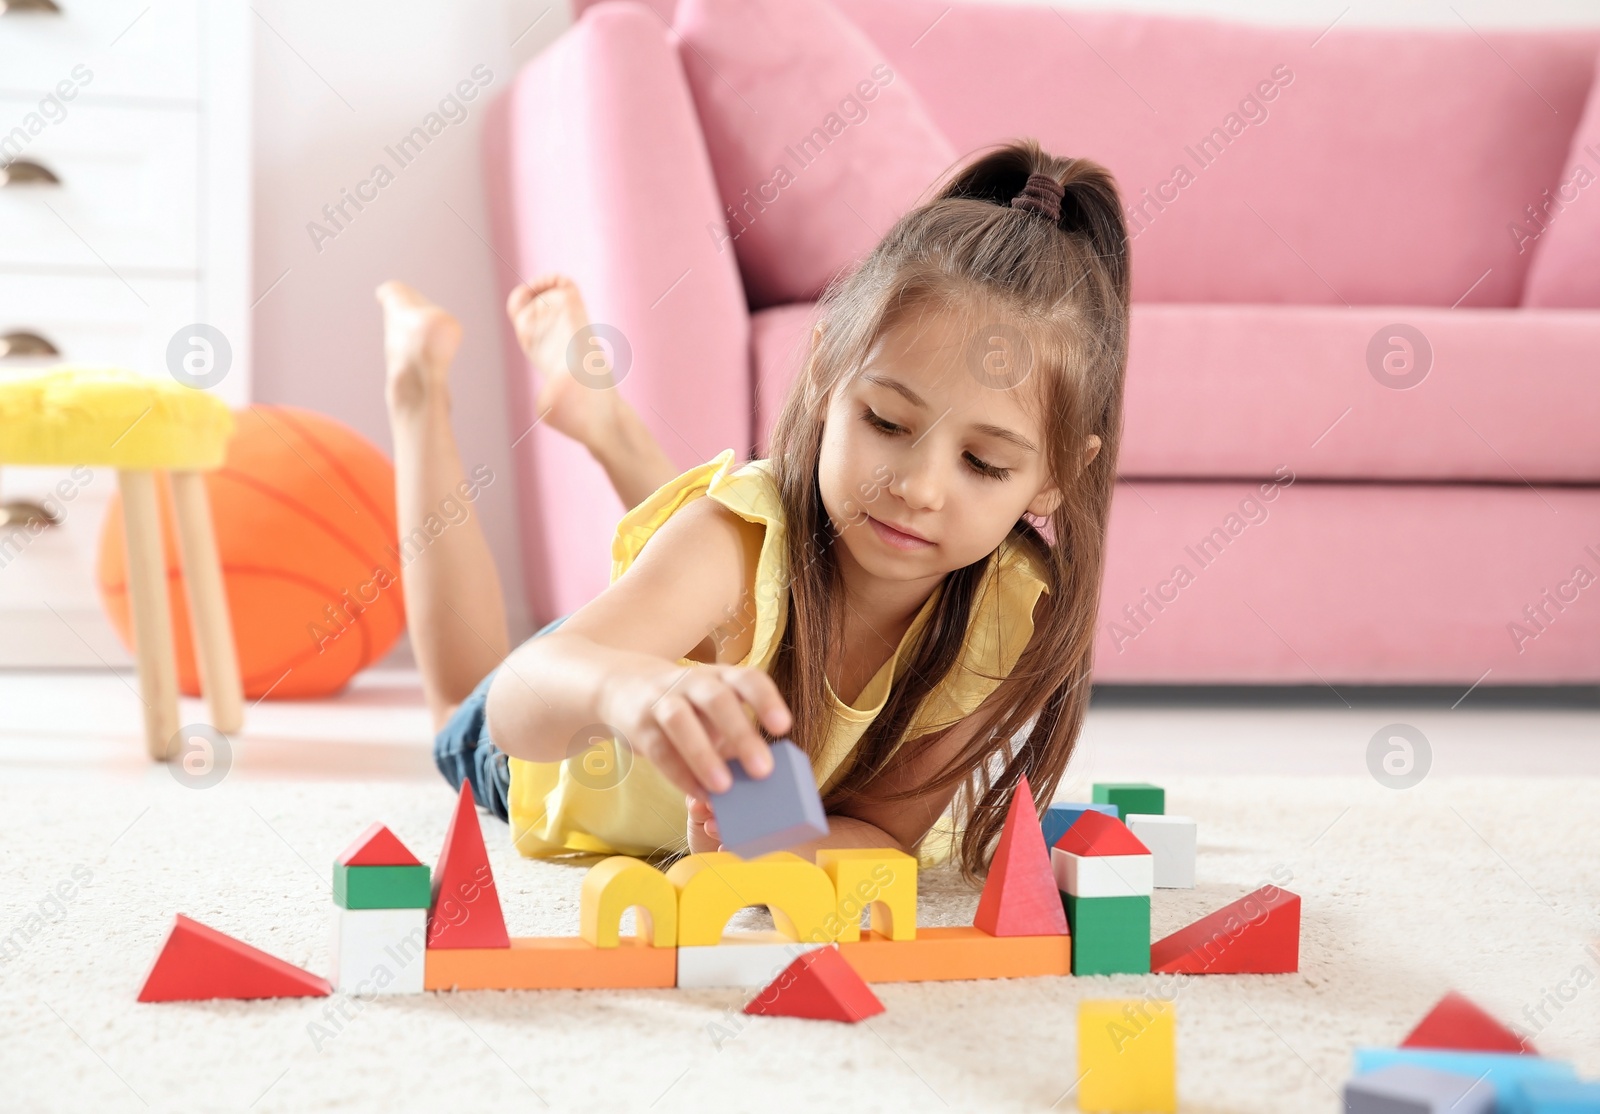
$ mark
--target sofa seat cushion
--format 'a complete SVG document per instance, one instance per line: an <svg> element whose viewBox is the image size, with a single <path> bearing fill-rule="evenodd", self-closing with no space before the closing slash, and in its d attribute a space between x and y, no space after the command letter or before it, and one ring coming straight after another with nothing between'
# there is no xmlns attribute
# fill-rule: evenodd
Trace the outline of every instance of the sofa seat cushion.
<svg viewBox="0 0 1600 1114"><path fill-rule="evenodd" d="M1307 479L1600 484L1600 383L1595 354L1600 351L1600 314L1566 311L1368 307L1357 309L1260 305L1134 304L1119 475L1130 478L1208 479L1292 474ZM752 316L752 363L756 376L756 452L764 454L773 421L804 358L816 307L804 304L767 309Z"/></svg>

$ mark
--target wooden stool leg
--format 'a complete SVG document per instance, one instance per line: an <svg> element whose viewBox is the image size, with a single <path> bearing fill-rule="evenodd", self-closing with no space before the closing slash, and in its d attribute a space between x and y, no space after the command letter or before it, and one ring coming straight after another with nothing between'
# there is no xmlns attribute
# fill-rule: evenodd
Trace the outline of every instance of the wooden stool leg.
<svg viewBox="0 0 1600 1114"><path fill-rule="evenodd" d="M170 476L201 689L208 701L213 727L226 734L236 733L242 727L243 709L242 683L204 479L200 472L172 471Z"/></svg>
<svg viewBox="0 0 1600 1114"><path fill-rule="evenodd" d="M165 762L179 728L177 682L164 558L154 476L148 471L118 470L118 477L122 498L129 595L134 632L136 662L143 702L147 747L152 758Z"/></svg>

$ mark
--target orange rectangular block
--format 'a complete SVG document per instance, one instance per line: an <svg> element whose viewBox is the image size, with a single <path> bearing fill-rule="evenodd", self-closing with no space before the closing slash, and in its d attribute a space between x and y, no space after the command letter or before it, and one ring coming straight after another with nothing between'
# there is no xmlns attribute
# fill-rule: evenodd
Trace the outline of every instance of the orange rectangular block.
<svg viewBox="0 0 1600 1114"><path fill-rule="evenodd" d="M598 948L579 937L511 938L509 948L426 949L424 984L425 990L472 989L580 989L674 987L676 983L676 948L652 946L624 936L617 947Z"/></svg>
<svg viewBox="0 0 1600 1114"><path fill-rule="evenodd" d="M1071 936L1059 935L993 937L974 926L918 927L915 939L894 941L874 931L857 942L839 942L838 950L866 982L887 982L1006 978L1071 974Z"/></svg>

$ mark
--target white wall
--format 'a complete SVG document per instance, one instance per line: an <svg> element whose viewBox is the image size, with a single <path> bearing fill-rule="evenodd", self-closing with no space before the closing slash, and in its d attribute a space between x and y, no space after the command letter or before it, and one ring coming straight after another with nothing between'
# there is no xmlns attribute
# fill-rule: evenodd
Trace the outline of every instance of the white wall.
<svg viewBox="0 0 1600 1114"><path fill-rule="evenodd" d="M443 95L480 63L492 71L491 95L570 23L567 5L559 0L388 0L260 0L255 7L255 291L255 381L258 400L316 408L344 420L388 450L379 313L371 290L390 276L411 282L461 317L466 335L455 373L455 427L471 466L486 461L498 478L479 503L507 594L514 639L532 633L521 586L504 396L498 297L493 285L479 146L484 98L472 103L467 121L446 131L331 240L316 248L306 226L387 157L382 149L415 126ZM1600 16L1591 0L1480 0L1287 4L1279 0L1126 0L1121 7L1326 26L1331 23L1415 23L1470 28L1594 24Z"/></svg>
<svg viewBox="0 0 1600 1114"><path fill-rule="evenodd" d="M518 566L514 490L505 414L499 296L494 286L481 164L480 131L487 101L506 87L515 69L544 48L570 22L566 4L521 0L340 0L262 0L255 5L254 327L255 396L258 401L307 407L331 414L392 453L384 405L381 315L372 290L388 277L407 281L458 315L465 338L454 373L454 424L469 469L486 462L497 476L478 503L502 575L515 638L531 634ZM396 166L386 152L480 64L493 75L459 124L450 125L384 187L339 231L321 212L381 165ZM319 244L306 227L313 221L335 234Z"/></svg>

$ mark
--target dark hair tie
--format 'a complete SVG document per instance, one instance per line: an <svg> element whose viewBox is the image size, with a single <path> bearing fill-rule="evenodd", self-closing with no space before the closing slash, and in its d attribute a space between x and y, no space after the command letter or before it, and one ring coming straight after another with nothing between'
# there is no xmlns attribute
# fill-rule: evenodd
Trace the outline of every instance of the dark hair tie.
<svg viewBox="0 0 1600 1114"><path fill-rule="evenodd" d="M1038 172L1030 174L1024 187L1010 202L1011 207L1035 212L1054 223L1060 220L1060 204L1064 194L1064 186L1054 176Z"/></svg>

